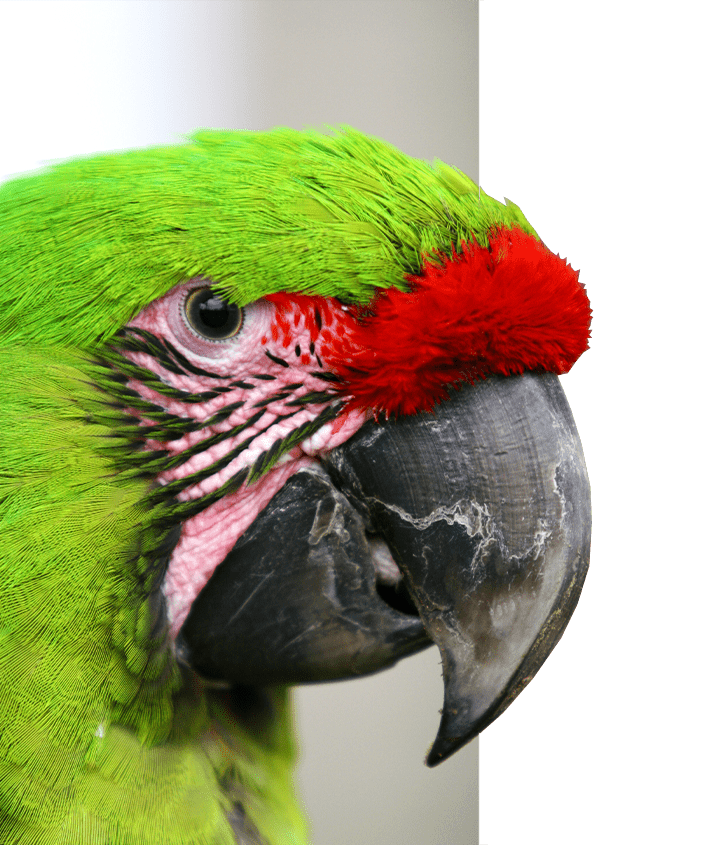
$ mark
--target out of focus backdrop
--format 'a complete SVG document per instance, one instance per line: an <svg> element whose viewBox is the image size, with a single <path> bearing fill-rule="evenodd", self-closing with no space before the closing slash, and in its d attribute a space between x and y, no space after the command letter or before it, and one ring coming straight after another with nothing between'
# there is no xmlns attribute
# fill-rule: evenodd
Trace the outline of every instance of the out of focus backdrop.
<svg viewBox="0 0 720 845"><path fill-rule="evenodd" d="M583 441L593 490L593 550L588 580L566 634L528 688L480 738L480 840L483 845L673 845L717 840L718 685L714 680L718 641L717 462L716 368L718 326L717 213L717 24L713 5L693 0L677 5L628 0L620 6L561 0L223 0L131 0L95 2L0 2L0 177L36 168L46 162L82 153L174 142L196 127L262 128L350 123L421 158L441 158L477 178L491 195L516 201L548 245L580 269L594 309L592 348L562 380ZM421 764L438 724L442 697L439 658L434 648L372 678L299 690L300 788L313 822L315 845L477 845L477 741L433 771ZM478 172L478 8L480 12L480 168Z"/></svg>
<svg viewBox="0 0 720 845"><path fill-rule="evenodd" d="M4 2L0 2L0 80L0 179L71 156L109 150L180 142L185 134L201 127L263 130L280 124L300 129L345 123L384 139L417 158L445 160L478 179L478 5L476 0L140 0ZM478 841L478 741L431 771L422 762L438 728L443 689L438 651L434 647L375 677L299 689L296 695L300 750L299 788L312 823L314 845L475 845Z"/></svg>

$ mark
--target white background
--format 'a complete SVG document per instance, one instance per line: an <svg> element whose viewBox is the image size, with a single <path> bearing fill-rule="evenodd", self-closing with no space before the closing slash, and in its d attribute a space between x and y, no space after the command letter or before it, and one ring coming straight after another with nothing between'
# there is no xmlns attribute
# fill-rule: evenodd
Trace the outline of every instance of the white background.
<svg viewBox="0 0 720 845"><path fill-rule="evenodd" d="M412 156L446 159L477 179L478 145L477 58L477 5L463 0L143 0L133 2L0 2L0 174L36 168L46 161L101 150L175 142L198 127L265 129L278 125L319 127L346 122L392 143ZM427 769L422 762L437 730L443 695L439 655L434 647L370 678L296 690L299 748L298 789L311 821L313 845L391 845L412 841L412 845L477 845L477 739L439 767ZM445 109L448 99L457 105L450 113Z"/></svg>

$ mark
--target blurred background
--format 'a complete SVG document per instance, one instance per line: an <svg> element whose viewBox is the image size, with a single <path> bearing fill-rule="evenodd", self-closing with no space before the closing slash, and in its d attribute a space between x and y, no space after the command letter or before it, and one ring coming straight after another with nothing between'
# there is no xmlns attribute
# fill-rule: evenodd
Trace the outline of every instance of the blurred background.
<svg viewBox="0 0 720 845"><path fill-rule="evenodd" d="M476 0L114 0L70 2L64 0L0 1L0 80L0 179L64 158L99 151L180 142L185 134L200 127L264 130L281 124L299 129L346 123L389 141L408 154L428 160L438 157L478 179L478 6ZM435 647L371 678L299 689L296 695L300 750L299 789L311 820L314 845L396 845L475 845L478 841L478 740L438 767L429 771L422 762L437 730L442 702L440 658Z"/></svg>
<svg viewBox="0 0 720 845"><path fill-rule="evenodd" d="M670 845L717 841L718 685L716 681L720 558L715 537L718 502L716 365L719 273L713 252L718 224L717 14L707 2L584 4L571 0L452 0L196 2L1 2L0 173L7 175L75 154L176 141L193 128L211 126L263 129L280 124L299 127L348 122L421 158L439 157L478 178L477 14L480 10L480 182L489 194L517 202L550 248L579 268L594 308L592 346L563 381L584 445L593 491L593 551L588 580L568 631L532 683L480 740L480 832L482 845ZM299 690L297 698L302 751L300 784L315 830L314 845L468 845L477 843L477 742L432 771L421 762L437 728L442 692L438 654L433 649L371 679Z"/></svg>

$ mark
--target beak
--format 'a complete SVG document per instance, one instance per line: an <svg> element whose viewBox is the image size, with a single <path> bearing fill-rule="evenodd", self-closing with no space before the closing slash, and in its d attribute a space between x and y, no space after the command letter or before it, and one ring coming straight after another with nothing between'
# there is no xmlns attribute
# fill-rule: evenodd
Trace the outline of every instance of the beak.
<svg viewBox="0 0 720 845"><path fill-rule="evenodd" d="M590 557L590 491L580 441L557 376L533 373L520 376L493 377L458 391L431 413L366 425L324 460L324 466L296 473L241 538L198 597L179 636L188 660L200 674L243 684L296 683L374 672L433 642L441 652L445 690L440 727L426 762L434 766L474 737L503 712L535 674L561 636L578 601Z"/></svg>
<svg viewBox="0 0 720 845"><path fill-rule="evenodd" d="M404 613L381 598L384 570L393 569L397 584L402 578L384 543L369 539L361 515L336 488L321 465L295 472L242 536L197 597L179 635L180 651L194 669L206 677L250 685L290 684L343 678L373 672L431 644L415 608L405 599ZM402 595L394 605L402 608Z"/></svg>

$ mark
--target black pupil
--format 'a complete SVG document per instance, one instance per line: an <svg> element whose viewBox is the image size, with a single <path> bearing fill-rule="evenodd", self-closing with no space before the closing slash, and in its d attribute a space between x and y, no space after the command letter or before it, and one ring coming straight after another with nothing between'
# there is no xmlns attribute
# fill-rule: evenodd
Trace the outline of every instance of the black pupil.
<svg viewBox="0 0 720 845"><path fill-rule="evenodd" d="M200 319L205 326L215 329L223 328L229 322L230 314L230 305L221 298L209 292L199 296L198 311Z"/></svg>
<svg viewBox="0 0 720 845"><path fill-rule="evenodd" d="M239 308L208 289L196 292L192 297L188 315L196 330L210 338L221 338L230 336L236 332L239 324Z"/></svg>

